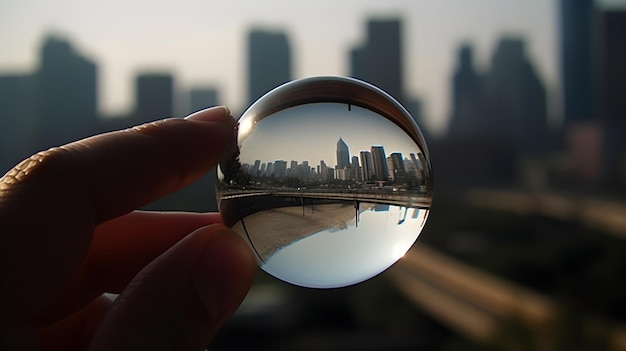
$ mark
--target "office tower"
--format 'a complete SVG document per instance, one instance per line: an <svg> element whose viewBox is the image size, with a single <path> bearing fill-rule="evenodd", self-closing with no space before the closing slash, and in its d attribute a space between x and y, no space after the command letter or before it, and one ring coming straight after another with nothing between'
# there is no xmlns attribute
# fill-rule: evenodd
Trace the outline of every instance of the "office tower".
<svg viewBox="0 0 626 351"><path fill-rule="evenodd" d="M389 158L390 158L392 167L390 170L391 176L394 181L406 180L407 176L406 167L405 169L403 157L401 153L396 152L391 154Z"/></svg>
<svg viewBox="0 0 626 351"><path fill-rule="evenodd" d="M498 43L491 59L491 64L484 81L485 103L484 112L487 119L482 127L489 132L509 137L520 151L524 153L537 153L545 150L548 132L547 127L547 99L545 89L534 67L526 55L524 40L517 38L502 38Z"/></svg>
<svg viewBox="0 0 626 351"><path fill-rule="evenodd" d="M357 156L352 156L351 161L351 167L359 167L359 157Z"/></svg>
<svg viewBox="0 0 626 351"><path fill-rule="evenodd" d="M411 160L414 164L416 169L419 169L417 170L423 169L421 158L419 159L417 158L415 153L410 153L410 156ZM423 158L423 154L420 153L420 154Z"/></svg>
<svg viewBox="0 0 626 351"><path fill-rule="evenodd" d="M593 42L594 38L594 7L593 0L559 0L560 30L560 52L561 82L563 98L563 109L564 127L568 128L572 123L589 121L595 118L594 103L595 94L594 69L594 47Z"/></svg>
<svg viewBox="0 0 626 351"><path fill-rule="evenodd" d="M275 160L274 163L273 170L274 168L273 173L277 178L286 176L287 166L287 162L283 160Z"/></svg>
<svg viewBox="0 0 626 351"><path fill-rule="evenodd" d="M303 161L302 164L297 165L296 169L295 170L295 176L303 180L309 180L311 177L311 169L309 166L308 161Z"/></svg>
<svg viewBox="0 0 626 351"><path fill-rule="evenodd" d="M136 90L136 104L134 116L137 123L141 123L154 120L173 116L173 109L174 83L172 75L165 73L145 73L137 76L135 88Z"/></svg>
<svg viewBox="0 0 626 351"><path fill-rule="evenodd" d="M257 175L259 173L261 161L259 160L255 160L251 170L251 174L253 175Z"/></svg>
<svg viewBox="0 0 626 351"><path fill-rule="evenodd" d="M322 160L321 162L320 160L320 177L322 181L326 181L335 179L335 169L331 167L327 167L329 166Z"/></svg>
<svg viewBox="0 0 626 351"><path fill-rule="evenodd" d="M383 146L371 146L371 153L372 157L374 174L376 180L381 180L385 181L388 180L389 176L387 160Z"/></svg>
<svg viewBox="0 0 626 351"><path fill-rule="evenodd" d="M192 88L189 93L189 104L186 113L187 114L193 113L206 108L215 106L219 105L218 90L215 88Z"/></svg>
<svg viewBox="0 0 626 351"><path fill-rule="evenodd" d="M291 80L292 74L291 52L289 42L286 34L282 32L273 32L261 30L252 30L248 35L248 102L251 104L267 92L278 86Z"/></svg>
<svg viewBox="0 0 626 351"><path fill-rule="evenodd" d="M599 42L600 52L599 58L600 78L600 113L604 121L610 124L619 124L623 127L626 127L626 10L611 10L602 12L600 19L600 38Z"/></svg>
<svg viewBox="0 0 626 351"><path fill-rule="evenodd" d="M328 180L328 168L325 162L326 161L321 160L320 163L319 168L319 172L321 180Z"/></svg>
<svg viewBox="0 0 626 351"><path fill-rule="evenodd" d="M601 118L605 127L602 149L603 179L609 187L619 182L624 183L626 178L623 166L623 160L626 153L626 10L608 10L601 13L600 19L599 60L599 86L600 92L598 101Z"/></svg>
<svg viewBox="0 0 626 351"><path fill-rule="evenodd" d="M430 183L430 179L426 177L429 171L430 166L427 162L423 153L419 152L417 156L419 161L419 165L418 170L419 178L426 184Z"/></svg>
<svg viewBox="0 0 626 351"><path fill-rule="evenodd" d="M404 75L403 65L402 26L400 19L370 19L367 23L367 35L364 43L351 51L350 56L351 76L357 78L367 81L383 89L401 102L404 102L405 98L403 93L404 85L403 79Z"/></svg>
<svg viewBox="0 0 626 351"><path fill-rule="evenodd" d="M339 139L337 143L336 153L337 161L337 169L343 169L350 165L350 161L349 150L348 145L344 142L342 138L339 138Z"/></svg>
<svg viewBox="0 0 626 351"><path fill-rule="evenodd" d="M371 152L367 151L361 151L360 154L361 163L362 171L362 176L364 181L374 180L376 176L374 171L373 160Z"/></svg>
<svg viewBox="0 0 626 351"><path fill-rule="evenodd" d="M475 69L473 61L473 51L471 45L464 45L458 50L457 66L452 79L452 110L449 128L449 133L454 135L465 134L463 135L480 133L485 127L484 115L481 113L480 106L482 100L481 87L481 78Z"/></svg>
<svg viewBox="0 0 626 351"><path fill-rule="evenodd" d="M37 115L40 120L40 140L43 147L48 147L63 144L83 137L96 131L97 125L97 69L96 64L76 51L69 42L59 37L49 36L44 40L40 53L40 62L36 74L36 93Z"/></svg>

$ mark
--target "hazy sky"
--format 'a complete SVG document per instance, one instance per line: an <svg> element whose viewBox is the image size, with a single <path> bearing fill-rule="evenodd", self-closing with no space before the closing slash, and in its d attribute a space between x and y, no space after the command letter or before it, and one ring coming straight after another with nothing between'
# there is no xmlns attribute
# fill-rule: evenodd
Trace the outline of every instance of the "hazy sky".
<svg viewBox="0 0 626 351"><path fill-rule="evenodd" d="M449 84L458 45L464 41L474 42L479 67L484 67L500 35L518 35L528 39L528 54L546 83L551 97L558 93L556 7L556 0L457 0L437 1L387 0L245 1L241 0L217 1L110 0L106 1L76 0L0 0L0 72L32 70L35 66L39 48L46 32L54 32L68 37L78 49L98 62L100 78L100 109L105 113L125 112L131 108L134 97L132 89L134 75L139 71L170 69L176 76L176 85L180 90L199 85L216 85L220 90L222 101L236 111L245 108L245 85L246 32L254 26L287 31L292 46L296 78L317 75L344 75L348 73L348 53L351 47L361 42L364 36L366 19L371 16L400 16L404 21L406 88L413 95L421 97L429 126L440 130L448 116Z"/></svg>

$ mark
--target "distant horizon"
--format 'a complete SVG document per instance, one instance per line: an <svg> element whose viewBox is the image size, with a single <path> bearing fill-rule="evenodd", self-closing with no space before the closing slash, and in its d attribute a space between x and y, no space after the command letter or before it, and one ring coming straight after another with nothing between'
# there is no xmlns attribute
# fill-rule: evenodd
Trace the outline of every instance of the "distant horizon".
<svg viewBox="0 0 626 351"><path fill-rule="evenodd" d="M558 37L558 14L556 0L483 0L471 2L456 0L441 2L416 3L409 0L390 0L383 4L375 0L292 2L276 0L261 3L236 1L214 4L185 0L177 3L137 1L130 3L119 0L86 3L75 0L52 1L30 0L19 2L0 2L0 27L5 35L0 37L3 53L0 57L0 74L33 71L37 65L39 47L46 34L57 33L69 39L79 52L98 63L99 79L98 112L106 117L130 113L134 102L133 80L136 74L151 71L171 73L175 78L176 91L179 95L194 87L216 87L219 91L220 104L229 106L236 116L246 108L246 54L245 33L254 28L284 31L288 34L294 59L293 79L311 76L348 74L348 55L350 48L360 44L365 36L365 23L370 18L400 18L403 22L404 43L405 91L422 102L422 113L429 131L439 133L445 130L450 114L450 80L456 64L456 50L464 43L472 43L478 70L485 71L498 39L504 37L520 37L526 41L528 58L535 66L548 91L549 115L552 123L558 123L560 116L560 97ZM601 6L624 8L626 0L596 1ZM110 26L113 17L116 26ZM175 115L184 112L177 109Z"/></svg>
<svg viewBox="0 0 626 351"><path fill-rule="evenodd" d="M456 58L455 50L465 41L474 42L478 64L483 67L500 35L514 35L524 37L527 41L529 54L552 92L556 82L554 32L555 14L553 1L537 0L522 2L510 0L484 0L470 5L463 0L441 3L418 3L408 0L393 0L382 3L372 0L298 2L294 3L278 0L261 3L234 1L214 5L186 0L173 4L162 2L124 2L117 0L87 4L76 0L61 0L53 3L37 0L0 5L0 25L5 33L11 33L0 38L3 54L0 58L0 73L6 73L16 67L21 70L36 68L39 47L46 33L58 33L69 39L79 52L97 63L99 72L99 113L105 117L129 113L134 104L133 77L140 72L169 72L175 77L176 90L180 94L195 86L212 86L218 88L220 103L229 106L236 116L247 107L246 32L255 28L287 32L293 56L293 78L327 75L348 76L349 49L362 43L368 18L399 18L403 20L405 81L404 89L410 96L421 98L426 123L431 130L443 130L448 119L449 85ZM111 28L111 18L115 18L115 26Z"/></svg>

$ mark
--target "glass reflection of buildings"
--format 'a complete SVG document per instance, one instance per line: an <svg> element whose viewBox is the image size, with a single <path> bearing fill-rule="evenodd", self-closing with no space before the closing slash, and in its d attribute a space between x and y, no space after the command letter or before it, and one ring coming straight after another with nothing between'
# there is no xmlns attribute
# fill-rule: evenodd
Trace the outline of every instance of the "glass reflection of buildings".
<svg viewBox="0 0 626 351"><path fill-rule="evenodd" d="M387 185L393 186L415 184L422 184L426 182L425 158L421 152L411 153L407 158L400 152L394 152L387 156L384 147L380 145L374 145L368 150L359 151L359 155L350 156L349 145L340 137L336 146L336 165L332 168L322 159L318 165L312 166L307 159L300 163L294 160L287 161L283 160L276 160L264 162L256 159L252 164L246 163L242 164L243 171L259 179L266 178L296 178L303 182L336 183L343 182L373 187L381 187Z"/></svg>

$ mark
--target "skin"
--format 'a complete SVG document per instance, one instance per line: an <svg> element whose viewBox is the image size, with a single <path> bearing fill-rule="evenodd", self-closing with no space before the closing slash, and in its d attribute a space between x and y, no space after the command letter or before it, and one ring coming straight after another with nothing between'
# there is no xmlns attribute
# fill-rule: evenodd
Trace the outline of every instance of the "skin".
<svg viewBox="0 0 626 351"><path fill-rule="evenodd" d="M224 106L201 111L185 119L172 118L121 131L99 135L36 154L9 171L0 181L0 350L43 350L203 350L218 330L239 305L250 288L256 268L254 256L240 237L222 225L219 213L144 212L134 210L156 199L184 187L215 167L231 136L235 121ZM120 293L114 303L101 295L105 292Z"/></svg>

